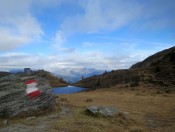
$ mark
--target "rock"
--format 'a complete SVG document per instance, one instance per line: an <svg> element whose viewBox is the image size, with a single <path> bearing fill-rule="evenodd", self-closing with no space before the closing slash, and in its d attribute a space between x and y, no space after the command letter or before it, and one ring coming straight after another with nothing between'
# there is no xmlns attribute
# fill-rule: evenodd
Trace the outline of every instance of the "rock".
<svg viewBox="0 0 175 132"><path fill-rule="evenodd" d="M3 121L4 125L8 125L8 120L5 120Z"/></svg>
<svg viewBox="0 0 175 132"><path fill-rule="evenodd" d="M35 117L30 117L26 118L26 120L29 120L37 118Z"/></svg>
<svg viewBox="0 0 175 132"><path fill-rule="evenodd" d="M53 114L47 117L50 119L55 119L59 118L59 115L57 114Z"/></svg>
<svg viewBox="0 0 175 132"><path fill-rule="evenodd" d="M91 114L94 115L100 115L106 117L112 117L118 114L119 112L117 109L117 108L110 106L90 106L88 107L87 107L86 111Z"/></svg>
<svg viewBox="0 0 175 132"><path fill-rule="evenodd" d="M51 93L51 87L47 80L45 78L34 76L26 77L15 74L3 77L0 78L0 115L1 117L5 117L24 116L30 116L36 113L40 113L48 110L53 108L56 102L55 100L55 96ZM26 92L26 86L24 83L25 80L29 80L30 79L34 79L37 81L39 90L41 91L41 95L39 97L31 99L28 98Z"/></svg>
<svg viewBox="0 0 175 132"><path fill-rule="evenodd" d="M61 113L59 114L66 115L64 114L69 114L71 112L70 108L63 106L61 106Z"/></svg>
<svg viewBox="0 0 175 132"><path fill-rule="evenodd" d="M125 116L129 116L130 115L129 112L123 112L124 117Z"/></svg>

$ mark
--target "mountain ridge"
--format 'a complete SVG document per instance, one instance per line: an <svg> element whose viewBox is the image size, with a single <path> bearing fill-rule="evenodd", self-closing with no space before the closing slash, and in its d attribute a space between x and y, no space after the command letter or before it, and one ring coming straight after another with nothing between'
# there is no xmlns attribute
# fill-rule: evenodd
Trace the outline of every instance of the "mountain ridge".
<svg viewBox="0 0 175 132"><path fill-rule="evenodd" d="M171 63L171 62L175 63L175 46L172 47L168 49L162 50L164 51L157 52L157 53L150 56L141 62L139 62L131 66L130 69L142 68L146 68L151 67L158 64L159 63L163 63L164 65L166 64L167 66L167 63Z"/></svg>
<svg viewBox="0 0 175 132"><path fill-rule="evenodd" d="M129 87L136 87L140 85L146 86L148 85L152 85L154 86L163 88L163 90L167 90L174 91L175 81L175 47L171 47L173 48L166 49L155 54L147 58L141 62L135 64L128 69L118 70L114 70L110 72L100 75L88 78L81 80L75 84L76 86L87 87L94 89L102 88L106 88L118 85L119 86L128 88Z"/></svg>
<svg viewBox="0 0 175 132"><path fill-rule="evenodd" d="M56 73L53 73L54 75L60 78L64 78L63 79L71 84L75 83L82 79L83 78L87 78L95 75L99 75L105 72L104 70L99 70L91 68L77 68L75 71L72 69L68 71L71 73L67 74L69 73L65 74L61 74L61 73L57 71Z"/></svg>

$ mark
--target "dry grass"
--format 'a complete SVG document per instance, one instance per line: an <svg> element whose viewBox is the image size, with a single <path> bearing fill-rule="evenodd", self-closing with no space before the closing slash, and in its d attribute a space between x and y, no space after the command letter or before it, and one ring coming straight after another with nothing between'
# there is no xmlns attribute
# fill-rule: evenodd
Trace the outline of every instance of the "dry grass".
<svg viewBox="0 0 175 132"><path fill-rule="evenodd" d="M132 125L133 123L133 121L131 120L127 120L123 119L120 117L107 118L99 117L95 117L86 115L84 111L86 110L81 108L75 108L74 106L73 111L74 112L73 116L67 118L63 118L56 122L55 123L53 129L54 127L54 130L64 131L73 132L114 132L119 131L123 132L126 131L123 126L127 129L127 127Z"/></svg>
<svg viewBox="0 0 175 132"><path fill-rule="evenodd" d="M122 131L131 131L135 132L146 131L170 131L170 132L175 130L175 94L158 94L154 91L149 92L145 93L142 93L143 89L131 91L132 90L128 90L116 89L114 86L113 88L96 90L95 91L83 92L74 94L66 95L61 95L60 98L67 98L68 103L81 109L87 106L92 105L100 105L115 106L121 111L125 112L125 111L130 113L130 116L133 121L130 125L126 123L119 123L120 121L114 119L114 125L110 120L94 118L86 116L80 112L74 112L76 113L73 119L65 119L58 122L57 129L65 128L66 124L68 129L73 131L74 128L70 126L77 126L76 123L82 124L78 127L75 127L76 130L82 131L83 130L88 131L90 126L90 130L95 131ZM87 102L86 99L91 99L91 102ZM63 125L58 125L61 123Z"/></svg>
<svg viewBox="0 0 175 132"><path fill-rule="evenodd" d="M164 94L162 93L158 94L152 89L146 90L142 87L140 87L135 90L120 89L113 87L114 88L103 89L92 91L76 93L76 94L63 95L59 95L59 98L57 98L57 105L55 111L46 115L40 116L33 120L26 120L26 118L14 119L10 119L10 124L20 123L29 126L37 126L42 124L42 122L49 127L49 130L55 132L59 131L70 132L155 132L153 131L160 132L174 132L175 128L175 94ZM92 105L100 105L113 106L117 107L120 111L125 112L129 112L129 118L125 118L120 115L112 118L96 117L90 116L85 113L85 107ZM59 118L52 120L48 118L50 114L60 114L60 105L70 109L70 112L59 116ZM2 121L5 119L0 119L0 126L4 127ZM90 99L92 101L86 101Z"/></svg>

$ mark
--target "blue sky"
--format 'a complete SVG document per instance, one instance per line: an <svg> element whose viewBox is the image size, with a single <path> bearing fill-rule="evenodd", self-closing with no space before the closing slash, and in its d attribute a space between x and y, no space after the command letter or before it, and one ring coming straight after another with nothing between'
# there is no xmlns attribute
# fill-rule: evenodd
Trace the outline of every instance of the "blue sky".
<svg viewBox="0 0 175 132"><path fill-rule="evenodd" d="M64 71L74 69L91 68L105 70L129 68L133 64L144 59L149 56L161 50L175 46L175 0L114 0L36 0L0 0L0 70L19 69L19 68L30 67L33 69L45 69L53 72Z"/></svg>

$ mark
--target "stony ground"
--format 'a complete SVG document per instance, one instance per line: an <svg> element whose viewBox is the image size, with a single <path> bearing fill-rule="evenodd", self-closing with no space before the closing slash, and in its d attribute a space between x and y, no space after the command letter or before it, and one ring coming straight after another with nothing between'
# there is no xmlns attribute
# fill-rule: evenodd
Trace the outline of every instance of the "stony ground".
<svg viewBox="0 0 175 132"><path fill-rule="evenodd" d="M1 125L0 132L33 132L54 131L53 126L53 125L55 122L56 121L63 117L67 117L71 115L71 111L70 108L63 106L60 107L60 109L52 112L45 113L45 115L35 116L28 117L24 118L6 119L1 119ZM7 121L7 124L5 125L6 122L4 121Z"/></svg>

